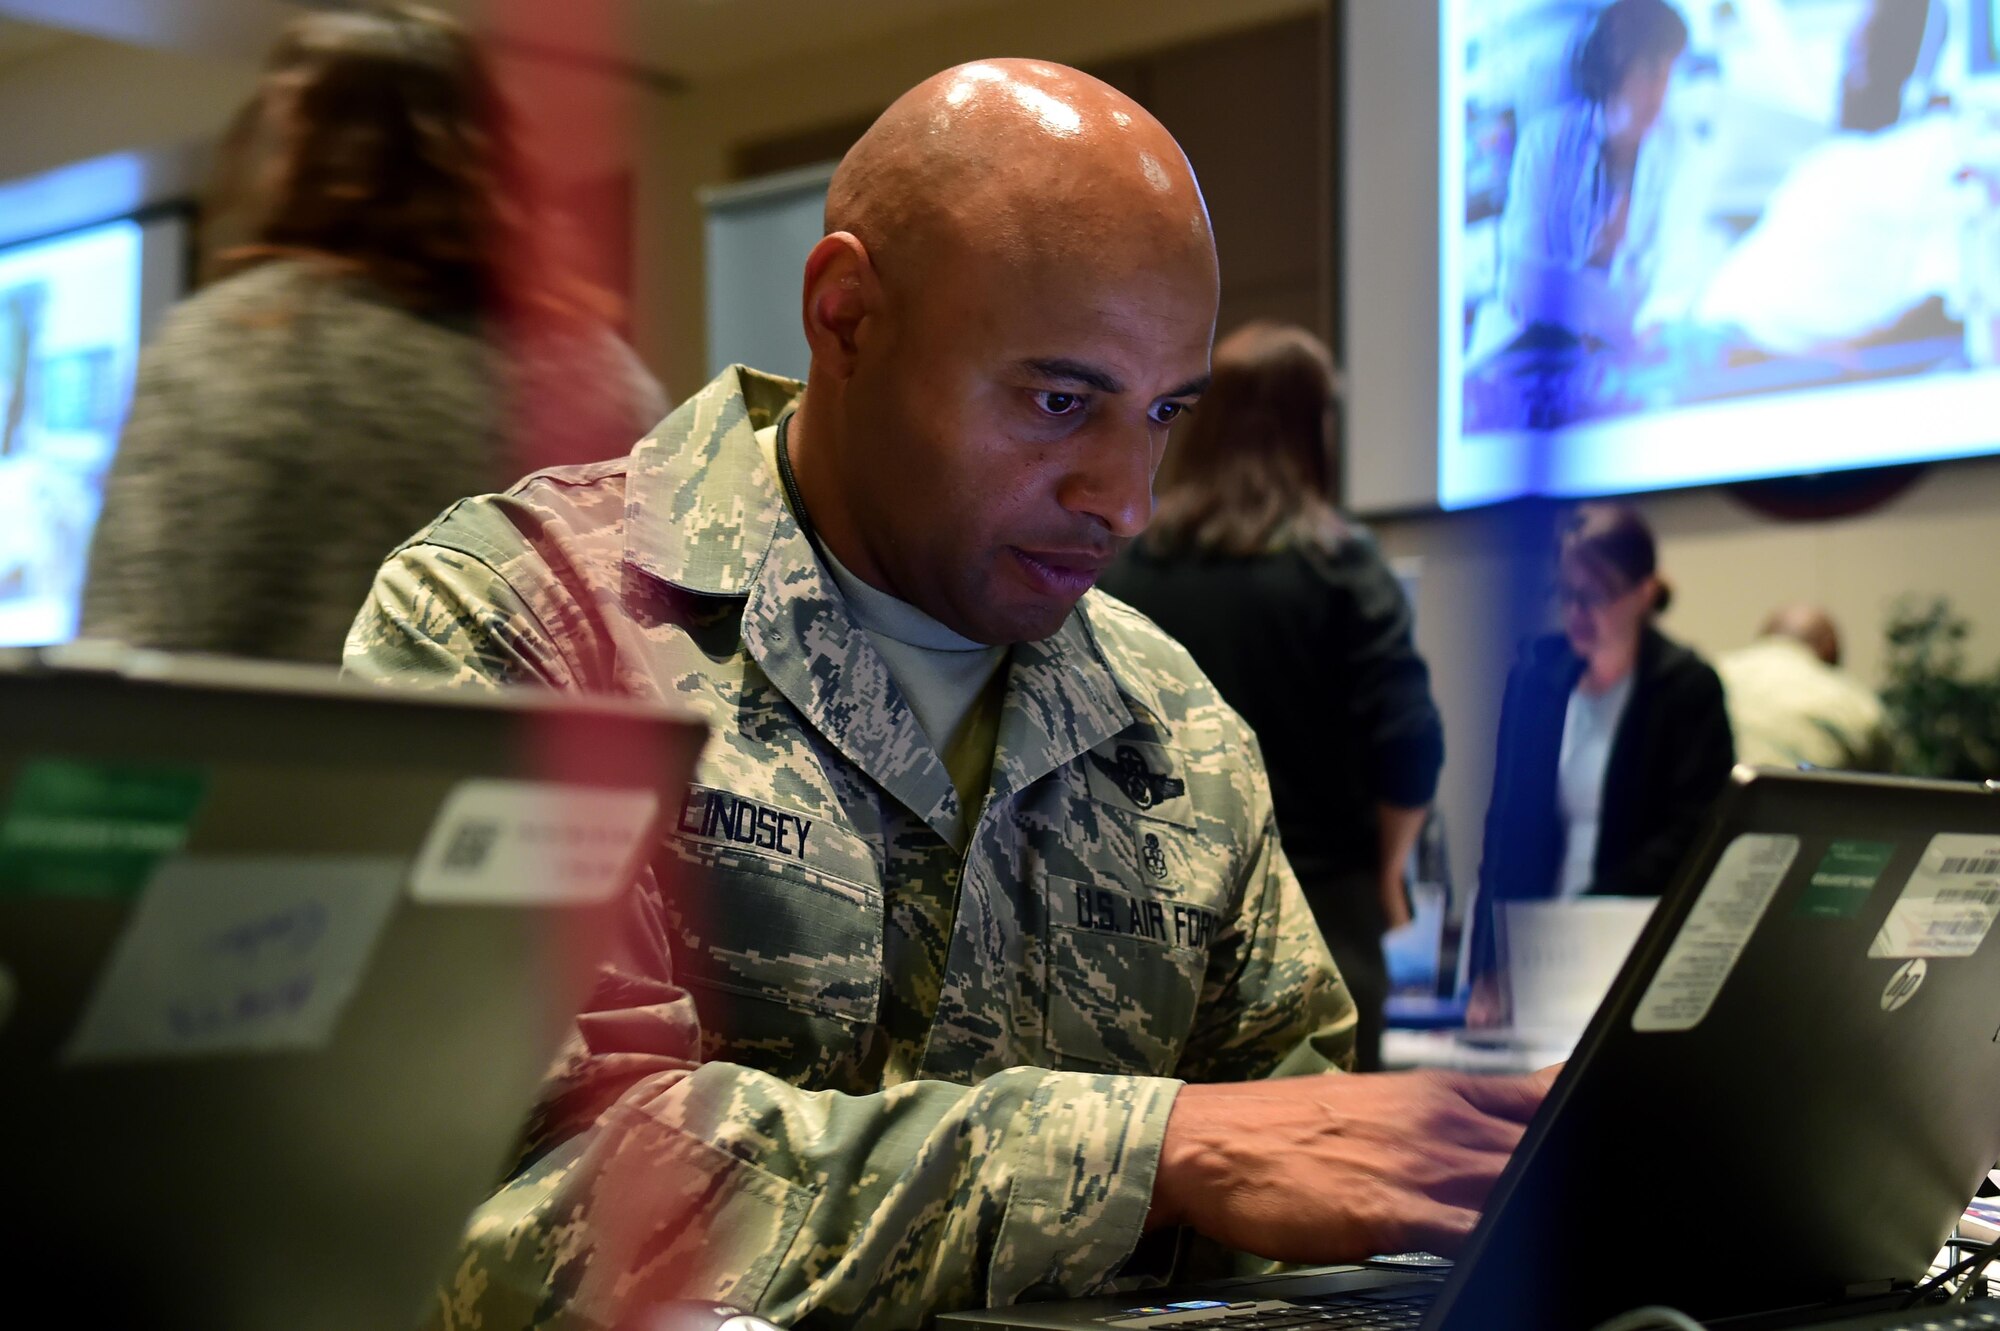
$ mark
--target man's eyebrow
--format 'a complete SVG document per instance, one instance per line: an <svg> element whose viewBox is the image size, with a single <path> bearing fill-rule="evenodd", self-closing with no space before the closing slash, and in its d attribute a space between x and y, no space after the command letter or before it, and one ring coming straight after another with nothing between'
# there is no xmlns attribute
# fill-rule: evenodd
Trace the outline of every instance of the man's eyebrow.
<svg viewBox="0 0 2000 1331"><path fill-rule="evenodd" d="M1124 385L1112 375L1088 363L1066 358L1032 358L1020 362L1022 368L1042 378L1080 384L1111 395L1126 392ZM1211 375L1204 374L1162 394L1163 399L1199 396L1210 387Z"/></svg>
<svg viewBox="0 0 2000 1331"><path fill-rule="evenodd" d="M1106 371L1084 362L1066 358L1031 358L1020 362L1021 367L1044 379L1076 383L1110 394L1119 394L1125 391L1124 385Z"/></svg>

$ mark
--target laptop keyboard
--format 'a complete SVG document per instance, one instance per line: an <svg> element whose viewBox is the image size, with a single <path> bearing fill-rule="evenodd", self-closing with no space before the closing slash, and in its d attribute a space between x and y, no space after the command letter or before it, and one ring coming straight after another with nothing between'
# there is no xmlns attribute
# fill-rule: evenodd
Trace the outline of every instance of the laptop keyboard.
<svg viewBox="0 0 2000 1331"><path fill-rule="evenodd" d="M1240 1331L1415 1331L1436 1293L1435 1284L1411 1289L1348 1292L1282 1303L1270 1302L1217 1308L1213 1320L1205 1319L1196 1325ZM1992 1331L2000 1328L2000 1301L1979 1301L1954 1308L1937 1306L1803 1327L1799 1331Z"/></svg>
<svg viewBox="0 0 2000 1331"><path fill-rule="evenodd" d="M1369 1293L1347 1293L1300 1301L1295 1306L1307 1315L1307 1320L1289 1325L1319 1329L1344 1328L1369 1328L1378 1331L1402 1331L1406 1328L1416 1328L1435 1298L1437 1285L1428 1285Z"/></svg>
<svg viewBox="0 0 2000 1331"><path fill-rule="evenodd" d="M1217 1307L1212 1318L1197 1323L1207 1331L1367 1331L1403 1331L1416 1328L1439 1288L1433 1281L1414 1285L1343 1292L1317 1297Z"/></svg>

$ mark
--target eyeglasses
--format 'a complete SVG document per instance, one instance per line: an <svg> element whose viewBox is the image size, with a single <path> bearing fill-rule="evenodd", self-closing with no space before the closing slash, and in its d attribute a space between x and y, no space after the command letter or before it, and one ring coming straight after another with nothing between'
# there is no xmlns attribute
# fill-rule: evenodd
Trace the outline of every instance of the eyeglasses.
<svg viewBox="0 0 2000 1331"><path fill-rule="evenodd" d="M1599 586L1593 586L1567 582L1558 584L1554 593L1557 604L1564 608L1576 608L1593 612L1602 610L1630 592L1631 588L1615 591Z"/></svg>

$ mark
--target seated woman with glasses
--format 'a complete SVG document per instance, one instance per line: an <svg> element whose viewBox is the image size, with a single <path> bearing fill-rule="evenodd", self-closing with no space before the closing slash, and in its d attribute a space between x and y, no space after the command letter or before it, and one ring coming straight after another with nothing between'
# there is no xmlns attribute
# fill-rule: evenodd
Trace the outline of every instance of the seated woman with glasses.
<svg viewBox="0 0 2000 1331"><path fill-rule="evenodd" d="M1510 674L1503 703L1494 786L1486 821L1474 932L1472 1024L1489 1024L1501 1018L1495 980L1494 925L1500 902L1598 895L1652 897L1661 894L1733 764L1733 744L1719 678L1706 662L1653 627L1671 596L1657 569L1655 537L1637 511L1625 504L1594 503L1579 506L1561 534L1557 572L1562 631L1530 641Z"/></svg>

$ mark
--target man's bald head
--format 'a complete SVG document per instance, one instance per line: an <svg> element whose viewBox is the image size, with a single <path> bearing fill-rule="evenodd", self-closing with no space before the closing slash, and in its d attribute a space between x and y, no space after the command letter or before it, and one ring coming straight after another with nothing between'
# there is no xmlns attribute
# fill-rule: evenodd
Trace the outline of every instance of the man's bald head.
<svg viewBox="0 0 2000 1331"><path fill-rule="evenodd" d="M1804 603L1793 603L1774 610L1766 620L1762 630L1762 635L1791 638L1804 644L1828 665L1837 666L1841 658L1841 649L1837 627L1826 611L1819 607Z"/></svg>
<svg viewBox="0 0 2000 1331"><path fill-rule="evenodd" d="M919 276L931 261L974 253L1009 264L1087 263L1100 271L1148 262L1192 261L1214 270L1214 244L1204 201L1178 142L1143 107L1105 83L1068 67L1032 60L983 60L958 66L926 80L897 100L850 150L832 178L826 205L826 230L854 234L866 247L887 282Z"/></svg>
<svg viewBox="0 0 2000 1331"><path fill-rule="evenodd" d="M893 104L847 155L828 189L826 234L807 259L801 312L812 356L807 391L792 425L790 452L804 500L825 547L857 577L914 605L965 636L990 644L1040 639L1056 631L1105 565L1151 518L1153 481L1170 424L1205 388L1220 283L1206 209L1184 154L1162 126L1127 96L1077 71L1034 61L992 60L960 66L927 80Z"/></svg>

